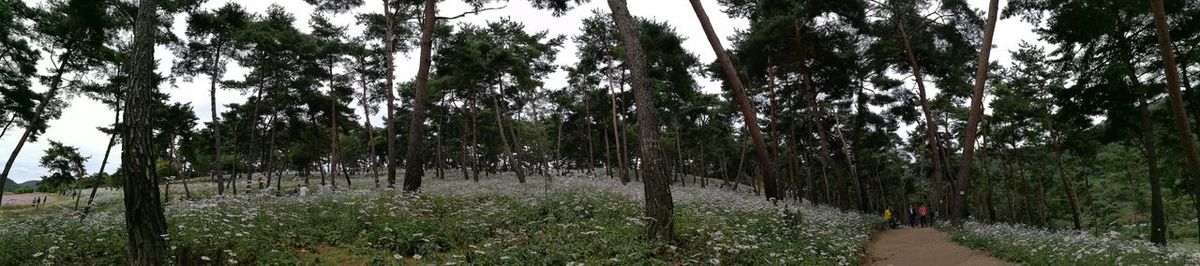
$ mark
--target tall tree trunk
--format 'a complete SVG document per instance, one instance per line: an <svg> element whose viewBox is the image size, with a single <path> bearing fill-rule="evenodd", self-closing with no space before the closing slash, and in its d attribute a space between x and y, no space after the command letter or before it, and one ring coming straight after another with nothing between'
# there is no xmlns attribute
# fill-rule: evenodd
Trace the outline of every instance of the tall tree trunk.
<svg viewBox="0 0 1200 266"><path fill-rule="evenodd" d="M1166 231L1166 223L1162 193L1162 186L1158 174L1158 157L1155 140L1155 132L1151 119L1151 114L1145 90L1134 74L1130 73L1130 77L1134 85L1134 92L1139 102L1138 110L1141 129L1141 140L1147 162L1147 169L1151 190L1151 226L1150 241L1156 244L1163 245L1167 244Z"/></svg>
<svg viewBox="0 0 1200 266"><path fill-rule="evenodd" d="M221 79L220 66L222 43L218 43L214 55L214 60L210 74L210 107L211 119L213 127L213 174L217 180L217 195L223 195L224 191L224 181L222 173L221 150L221 134L219 116L217 109L218 104L216 99L217 83Z"/></svg>
<svg viewBox="0 0 1200 266"><path fill-rule="evenodd" d="M67 62L72 61L74 51L66 51L63 55L52 79L48 91L44 94L42 99L35 109L33 120L28 122L24 131L6 162L2 173L0 171L0 191L3 191L5 184L13 164L25 144L34 133L38 124L44 119L45 110L49 103L54 100L60 88L63 74L67 71ZM2 205L3 193L0 193L0 205Z"/></svg>
<svg viewBox="0 0 1200 266"><path fill-rule="evenodd" d="M471 122L472 138L471 142L472 160L473 171L472 176L473 181L478 182L479 178L479 174L481 170L480 163L482 156L477 150L478 148L478 132L479 128L478 117L478 113L476 112L477 100L474 96L468 99L470 106L468 110L471 118Z"/></svg>
<svg viewBox="0 0 1200 266"><path fill-rule="evenodd" d="M566 117L560 113L559 116L558 126L556 134L556 153L555 158L560 162L557 166L557 171L559 176L563 176L563 171L567 164L566 165L567 160L563 157L562 146L563 132L563 128L565 123Z"/></svg>
<svg viewBox="0 0 1200 266"><path fill-rule="evenodd" d="M116 130L119 123L121 114L121 108L119 96L115 101L114 122L113 132L110 134L110 138L108 143L99 169L97 173L98 178L104 174L111 152L111 151L120 132ZM85 219L89 213L99 186L100 186L100 180L94 183L89 195L88 200L85 205L80 217L81 221Z"/></svg>
<svg viewBox="0 0 1200 266"><path fill-rule="evenodd" d="M464 180L470 180L469 168L470 166L468 142L467 141L469 137L469 131L468 112L466 108L466 102L464 102L460 112L461 112L462 131L459 137L459 141L461 145L460 158L460 169L462 172Z"/></svg>
<svg viewBox="0 0 1200 266"><path fill-rule="evenodd" d="M584 120L585 124L585 136L587 144L587 161L584 166L588 175L592 174L595 167L595 163L592 134L593 133L592 128L593 119L590 107L590 93L581 89L581 94L583 95L586 115Z"/></svg>
<svg viewBox="0 0 1200 266"><path fill-rule="evenodd" d="M935 198L941 190L941 182L944 178L943 165L941 161L943 157L941 154L942 149L938 136L935 123L933 117L934 115L928 103L927 96L922 69L916 60L915 54L912 48L905 24L900 19L893 17L893 21L900 35L907 61L912 71L917 86L921 108L924 115L927 143L930 153L930 163L932 167L931 179L934 183L936 188L934 189Z"/></svg>
<svg viewBox="0 0 1200 266"><path fill-rule="evenodd" d="M125 226L127 231L127 265L158 265L166 262L166 224L158 191L158 178L155 168L155 158L152 146L152 128L150 118L152 112L153 94L156 88L154 49L157 15L156 0L140 0L134 31L135 35L130 56L130 86L125 92L127 107L124 113L126 124L123 130L122 163L126 175L124 187Z"/></svg>
<svg viewBox="0 0 1200 266"><path fill-rule="evenodd" d="M608 130L602 130L605 145L605 149L604 156L606 161L605 168L605 173L607 177L611 179L614 175L612 168L613 163L612 148L610 143L609 134Z"/></svg>
<svg viewBox="0 0 1200 266"><path fill-rule="evenodd" d="M1200 185L1196 185L1200 180L1200 156L1195 147L1195 141L1192 136L1180 88L1179 73L1177 67L1169 33L1168 23L1162 0L1150 0L1159 40L1159 49L1162 56L1166 74L1167 89L1175 122L1184 152L1187 160L1188 172L1192 177L1193 198L1200 198ZM1199 218L1200 216L1200 204L1194 204Z"/></svg>
<svg viewBox="0 0 1200 266"><path fill-rule="evenodd" d="M409 130L407 156L404 185L404 191L415 192L420 189L424 172L423 142L424 138L423 132L424 128L426 96L429 79L433 33L436 22L436 6L437 0L425 0L421 28L419 65L415 85L414 98Z"/></svg>
<svg viewBox="0 0 1200 266"><path fill-rule="evenodd" d="M669 186L670 180L664 175L666 164L660 156L661 151L656 110L653 99L654 95L650 88L647 73L647 66L637 31L637 24L630 14L625 0L607 0L620 36L626 48L626 62L630 69L640 132L640 158L643 162L642 177L645 192L646 216L650 218L648 225L648 232L650 236L660 242L668 243L672 240L673 222L672 216L674 207Z"/></svg>
<svg viewBox="0 0 1200 266"><path fill-rule="evenodd" d="M247 192L250 191L254 178L253 179L255 169L253 164L255 160L250 158L256 145L255 141L257 134L258 126L258 121L260 114L260 110L263 100L263 84L258 84L256 91L254 112L250 122L247 126L249 128L244 132L250 136L250 140L247 146L246 152L243 158L245 165L244 170L247 174L246 178Z"/></svg>
<svg viewBox="0 0 1200 266"><path fill-rule="evenodd" d="M277 125L278 121L277 119L278 111L277 109L278 101L277 97L272 97L271 110L271 117L269 126L270 128L268 144L268 148L266 152L267 160L267 173L265 177L266 184L266 188L270 187L272 177L275 176L277 180L279 179L278 175L280 175L276 170L276 156L275 156L277 132ZM276 195L281 194L281 185L276 181ZM275 96L273 92L271 96Z"/></svg>
<svg viewBox="0 0 1200 266"><path fill-rule="evenodd" d="M1064 187L1072 213L1072 220L1074 228L1078 230L1082 228L1082 215L1078 205L1076 192L1075 191L1073 182L1067 172L1063 162L1062 149L1062 142L1060 133L1054 129L1051 119L1047 118L1047 127L1050 132L1057 167L1059 171L1060 177Z"/></svg>
<svg viewBox="0 0 1200 266"><path fill-rule="evenodd" d="M745 124L754 144L755 150L763 180L765 196L769 199L778 199L778 191L774 166L770 153L763 139L757 120L757 111L748 98L739 76L715 32L703 7L700 0L690 0L691 4L712 47L722 68L723 73L730 82L734 95L742 114Z"/></svg>
<svg viewBox="0 0 1200 266"><path fill-rule="evenodd" d="M377 166L375 146L375 142L373 134L374 128L370 121L371 113L370 109L369 96L370 91L365 78L359 78L360 87L363 89L363 95L360 101L361 102L364 114L364 123L368 138L368 151L369 149L368 160L369 170L374 180L375 188L380 188L380 182L379 177L376 172ZM390 13L385 13L389 24L390 26ZM361 62L366 59L361 58L357 59Z"/></svg>
<svg viewBox="0 0 1200 266"><path fill-rule="evenodd" d="M384 43L386 56L386 82L385 87L386 91L386 100L387 145L387 188L391 189L395 187L396 178L395 141L396 137L394 115L395 111L394 98L394 55L395 49L393 43L394 40L392 14L390 11L390 5L388 0L383 0L384 5L385 23L387 26L385 30L385 39Z"/></svg>
<svg viewBox="0 0 1200 266"><path fill-rule="evenodd" d="M610 104L612 127L614 139L616 159L614 158L620 170L619 174L622 184L626 184L630 182L629 172L626 163L628 161L622 148L625 144L623 140L623 135L619 127L620 120L620 116L617 110L616 91L615 89L616 85L612 74L612 70L614 67L613 61L609 58L608 63L609 69L606 73L608 78L609 88Z"/></svg>
<svg viewBox="0 0 1200 266"><path fill-rule="evenodd" d="M963 156L951 196L951 210L950 217L956 224L962 220L965 194L970 184L970 172L974 151L978 125L982 118L983 114L982 100L988 75L990 52L997 19L998 0L990 0L989 9L983 43L981 45L978 67L975 77L975 85L970 110L970 116L963 141Z"/></svg>
<svg viewBox="0 0 1200 266"><path fill-rule="evenodd" d="M990 175L989 168L985 151L986 149L981 148L979 156L980 154L981 171L987 187L985 189L985 205L987 217L989 223L995 223L997 218L996 210L995 209L994 196L992 179ZM985 139L981 136L981 147L986 147Z"/></svg>
<svg viewBox="0 0 1200 266"><path fill-rule="evenodd" d="M493 105L497 127L502 143L505 156L510 166L517 176L519 183L524 184L525 182L525 178L520 161L519 156L514 154L516 151L514 148L509 146L509 140L503 122L502 110L499 105L499 98L503 91L502 86L501 87L501 93L493 97ZM512 136L514 141L516 136Z"/></svg>
<svg viewBox="0 0 1200 266"><path fill-rule="evenodd" d="M828 137L820 120L823 115L820 107L817 105L815 87L812 80L811 72L806 63L801 63L801 74L805 88L805 99L808 104L808 117L817 134L820 147L820 159L823 165L822 172L826 168L830 168L833 170L835 179L840 184L844 183L842 180L843 176L841 166L833 160L830 154L832 150ZM798 19L795 22L795 40L797 48L803 57L805 48L803 44L803 35L806 29L804 22ZM843 209L849 209L849 202L846 188L838 188L842 200L839 206ZM825 181L827 193L828 192L829 181ZM838 185L841 187L845 185Z"/></svg>

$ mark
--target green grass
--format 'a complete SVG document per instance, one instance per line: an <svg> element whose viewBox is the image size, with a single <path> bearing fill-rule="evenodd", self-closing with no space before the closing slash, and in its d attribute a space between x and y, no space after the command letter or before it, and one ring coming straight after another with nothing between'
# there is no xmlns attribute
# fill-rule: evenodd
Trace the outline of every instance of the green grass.
<svg viewBox="0 0 1200 266"><path fill-rule="evenodd" d="M548 189L541 184L518 185L510 181L489 181L478 184L462 181L429 182L430 189L415 197L382 190L362 190L302 198L244 195L172 203L167 207L169 252L174 263L286 265L304 264L323 265L465 264L478 265L572 265L771 264L842 265L856 263L867 240L868 220L854 213L842 213L826 207L773 205L752 195L690 187L676 189L675 242L659 243L646 238L638 186L621 186L610 181L562 179ZM0 264L123 264L125 239L119 204L102 203L100 212L86 221L75 220L65 206L16 218L0 219Z"/></svg>

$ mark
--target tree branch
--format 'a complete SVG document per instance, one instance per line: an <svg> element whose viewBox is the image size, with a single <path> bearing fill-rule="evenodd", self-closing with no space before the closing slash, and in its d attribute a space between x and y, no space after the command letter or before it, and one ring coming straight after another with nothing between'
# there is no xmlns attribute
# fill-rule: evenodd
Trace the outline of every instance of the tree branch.
<svg viewBox="0 0 1200 266"><path fill-rule="evenodd" d="M436 17L437 20L452 20L464 17L464 16L478 14L485 11L497 10L505 8L507 6L500 6L498 7L494 7L476 8L471 11L465 12L455 16L447 17Z"/></svg>

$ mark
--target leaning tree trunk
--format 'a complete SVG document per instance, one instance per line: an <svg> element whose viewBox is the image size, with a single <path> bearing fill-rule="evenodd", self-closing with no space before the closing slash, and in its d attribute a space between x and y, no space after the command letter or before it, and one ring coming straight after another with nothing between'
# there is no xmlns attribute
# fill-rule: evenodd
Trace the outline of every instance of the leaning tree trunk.
<svg viewBox="0 0 1200 266"><path fill-rule="evenodd" d="M672 215L674 206L671 197L669 186L670 181L664 174L666 165L660 156L661 151L656 110L654 106L653 93L649 85L645 58L638 35L636 23L630 14L625 0L607 0L620 36L626 48L625 55L630 69L640 132L640 157L644 163L642 176L645 192L646 210L646 216L650 218L648 226L649 234L652 238L662 242L671 242L673 225Z"/></svg>
<svg viewBox="0 0 1200 266"><path fill-rule="evenodd" d="M97 172L97 177L103 174L106 167L113 147L119 133L117 126L119 124L121 113L120 99L119 98L115 100L114 124L113 131L110 135L110 139L106 147L104 155L102 159L100 168ZM88 199L80 216L81 220L85 219L89 213L100 183L98 179L90 191Z"/></svg>
<svg viewBox="0 0 1200 266"><path fill-rule="evenodd" d="M157 8L155 0L141 0L138 9L136 24L134 29L135 35L130 57L130 87L125 92L127 109L124 115L126 124L123 130L122 164L126 175L124 187L125 223L127 239L127 265L159 265L166 262L166 224L158 192L158 178L155 168L155 164L150 117L152 113L153 94L156 89L156 79L154 73L154 46L156 14Z"/></svg>
<svg viewBox="0 0 1200 266"><path fill-rule="evenodd" d="M941 154L942 148L937 136L936 124L933 119L933 114L927 100L922 69L916 60L915 54L911 46L909 37L905 25L899 19L893 18L894 23L898 29L906 56L907 61L912 70L917 87L918 87L919 101L924 116L927 142L930 150L930 161L932 168L931 179L935 184L935 194L941 190L941 181L945 177L943 169L943 165L940 160L944 157Z"/></svg>
<svg viewBox="0 0 1200 266"><path fill-rule="evenodd" d="M742 113L745 124L754 144L756 154L764 186L765 196L769 199L778 199L778 191L774 166L770 153L763 139L757 120L757 111L748 98L739 76L713 28L699 0L690 0L692 7L713 49L722 68L723 73L730 82L736 100Z"/></svg>
<svg viewBox="0 0 1200 266"><path fill-rule="evenodd" d="M385 32L385 39L384 43L386 56L386 82L385 87L386 91L387 129L387 163L387 188L391 189L395 187L396 176L395 153L395 140L394 101L395 96L393 87L394 83L394 64L393 25L389 1L383 0L384 5L385 21L387 25Z"/></svg>
<svg viewBox="0 0 1200 266"><path fill-rule="evenodd" d="M66 71L67 62L73 57L74 52L66 51L55 72L48 90L44 95L41 101L35 109L33 120L28 122L25 130L13 150L8 159L2 172L0 172L0 191L4 190L4 184L7 179L13 164L25 144L34 133L38 124L43 118L46 108L50 102L54 100L60 87L63 75ZM2 205L3 193L0 193L0 205Z"/></svg>
<svg viewBox="0 0 1200 266"><path fill-rule="evenodd" d="M1060 133L1053 127L1052 122L1047 117L1047 128L1050 132L1052 141L1052 145L1054 150L1055 160L1068 200L1072 213L1072 220L1074 229L1078 230L1082 229L1082 215L1078 205L1078 201L1073 182L1067 172L1063 162L1062 149L1062 142Z"/></svg>
<svg viewBox="0 0 1200 266"><path fill-rule="evenodd" d="M1193 198L1200 198L1200 185L1196 185L1200 180L1200 156L1195 147L1195 141L1192 136L1181 93L1179 79L1179 71L1176 64L1169 31L1168 23L1162 0L1150 0L1158 35L1160 53L1163 59L1166 75L1166 81L1174 119L1185 155L1188 167L1188 171L1192 177ZM1200 205L1195 204L1198 216L1200 216Z"/></svg>
<svg viewBox="0 0 1200 266"><path fill-rule="evenodd" d="M436 6L437 0L425 0L421 27L419 67L415 83L414 102L409 129L407 157L404 184L404 192L416 192L421 186L422 178L424 173L423 140L426 93L429 81L433 32L436 22Z"/></svg>
<svg viewBox="0 0 1200 266"><path fill-rule="evenodd" d="M502 143L505 156L510 166L517 176L519 183L524 184L526 180L522 168L520 160L518 155L513 154L517 151L512 147L510 147L508 137L503 123L502 112L498 103L499 94L493 97L493 105L497 127ZM514 141L516 136L512 136ZM502 94L503 89L501 89Z"/></svg>
<svg viewBox="0 0 1200 266"><path fill-rule="evenodd" d="M975 85L970 110L970 116L963 141L963 156L951 196L951 210L950 217L954 223L960 222L962 218L965 194L970 184L970 172L974 151L978 125L983 115L983 108L982 101L989 68L989 57L997 18L998 0L991 0L989 4L989 10L983 43L981 45L978 67L975 77Z"/></svg>

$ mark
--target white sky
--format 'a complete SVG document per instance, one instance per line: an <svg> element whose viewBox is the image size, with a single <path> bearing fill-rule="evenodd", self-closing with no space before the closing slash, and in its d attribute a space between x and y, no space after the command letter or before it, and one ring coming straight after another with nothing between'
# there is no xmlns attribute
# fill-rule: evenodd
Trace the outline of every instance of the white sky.
<svg viewBox="0 0 1200 266"><path fill-rule="evenodd" d="M60 119L49 122L50 128L37 142L27 143L18 157L9 176L18 183L36 179L48 173L36 163L48 146L49 139L79 148L82 155L91 157L85 164L90 175L99 169L108 137L95 128L112 124L113 112L104 105L87 97L74 97ZM547 30L550 34L571 36L577 33L583 18L591 16L593 10L609 13L605 0L597 0L573 10L564 16L555 18L546 11L533 9L525 0L510 0L505 8L459 19L453 23L483 24L508 17L525 24L528 32ZM629 7L633 15L647 17L673 25L678 33L687 38L682 45L700 58L700 62L712 62L715 57L688 2L684 0L629 0ZM1009 49L1015 49L1022 40L1033 42L1037 39L1031 31L1033 26L1015 19L1009 19L998 22L991 59L1006 64L1009 60ZM207 78L202 76L191 82L179 82L177 88L163 87L163 91L171 95L171 102L191 103L201 126L210 120ZM308 32L308 18L314 8L298 0L247 0L238 2L252 12L263 13L271 3L279 3L296 17L296 27ZM703 0L705 7L718 35L725 36L725 47L731 47L727 39L737 30L748 29L748 22L743 19L732 19L722 12L717 0ZM411 80L417 69L416 51L409 54L397 54L396 75L398 81ZM218 95L218 112L224 112L224 104L244 102L247 96L233 90L219 90ZM6 160L20 136L21 128L12 128L0 141L0 152ZM439 4L439 15L455 15L470 9L459 1L445 1ZM573 43L568 41L560 52L556 63L560 65L573 65L577 60ZM161 62L159 72L166 73L174 59L170 52L160 47L155 55ZM559 71L546 80L546 88L557 89L566 85L564 72ZM115 146L107 172L112 172L120 162L120 146ZM719 91L719 83L708 80L701 80L702 89L707 92ZM983 12L987 7L987 0L968 0L972 7ZM351 25L354 21L352 15L342 15L334 19L340 25ZM231 68L225 79L240 79L245 70ZM368 10L382 10L381 1L368 1ZM229 0L206 3L205 8L219 7ZM184 16L179 16L176 25L176 32L182 32ZM900 134L906 137L912 126L902 128ZM31 5L38 5L41 0L26 0ZM357 35L361 28L353 27L350 32ZM46 72L49 65L42 61L42 71ZM46 88L38 83L35 88L41 92ZM373 124L380 125L378 117L373 117ZM1002 10L1008 1L1003 0L1000 6Z"/></svg>

